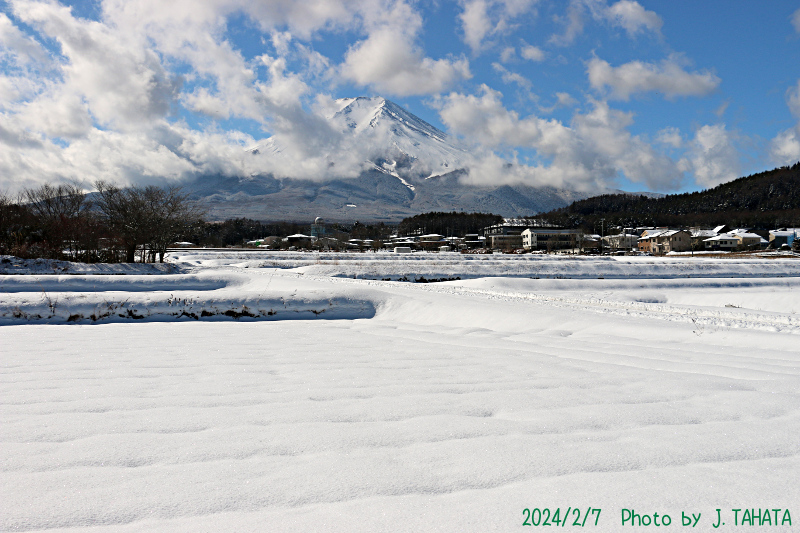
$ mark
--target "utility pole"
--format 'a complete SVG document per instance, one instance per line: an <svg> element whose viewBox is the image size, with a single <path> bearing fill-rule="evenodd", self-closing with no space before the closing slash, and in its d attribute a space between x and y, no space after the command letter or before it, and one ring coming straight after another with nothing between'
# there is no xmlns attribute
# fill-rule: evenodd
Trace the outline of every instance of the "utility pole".
<svg viewBox="0 0 800 533"><path fill-rule="evenodd" d="M599 250L601 256L603 253L603 247L604 227L604 223L605 219L601 218L600 220L601 224L601 237L599 245Z"/></svg>

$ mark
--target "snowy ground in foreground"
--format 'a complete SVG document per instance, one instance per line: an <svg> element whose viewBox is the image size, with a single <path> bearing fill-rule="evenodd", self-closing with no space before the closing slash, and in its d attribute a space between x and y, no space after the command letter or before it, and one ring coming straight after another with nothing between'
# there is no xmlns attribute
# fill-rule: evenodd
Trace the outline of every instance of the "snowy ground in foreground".
<svg viewBox="0 0 800 533"><path fill-rule="evenodd" d="M348 256L333 264L257 265L258 261L287 261L286 257L247 258L219 256L181 259L182 274L107 276L0 276L1 428L0 530L225 531L510 531L522 527L524 508L601 508L598 531L619 531L621 508L670 514L677 529L682 511L702 514L697 530L709 531L717 510L749 507L790 509L794 528L800 530L800 282L799 261L679 259L609 262L604 259L563 263L573 279L531 279L523 273L557 268L544 262L475 263L494 277L477 277L472 262L410 265L394 259L394 268L420 274L437 271L464 280L427 285L354 279L378 267ZM596 274L628 271L634 279Z"/></svg>

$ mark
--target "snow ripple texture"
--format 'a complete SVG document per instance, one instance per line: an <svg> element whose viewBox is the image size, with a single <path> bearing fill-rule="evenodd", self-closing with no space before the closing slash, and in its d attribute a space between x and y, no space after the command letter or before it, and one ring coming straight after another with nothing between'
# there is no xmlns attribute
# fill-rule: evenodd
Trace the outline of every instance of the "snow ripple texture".
<svg viewBox="0 0 800 533"><path fill-rule="evenodd" d="M563 261L569 280L507 274L517 268L555 268L543 259L493 264L469 260L445 265L390 258L370 262L344 254L328 265L312 256L186 255L173 257L181 273L115 276L37 274L0 276L5 325L0 326L0 446L2 461L0 529L11 531L512 531L522 526L524 508L603 508L598 531L617 531L621 508L672 514L673 526L683 510L700 514L708 531L718 509L761 507L791 509L795 530L800 512L800 351L797 347L800 279L795 262L774 260L728 263L724 260ZM257 309L263 302L309 312L307 320L280 320L280 316L168 317L167 310ZM376 262L418 275L436 272L462 280L433 284L399 283L369 279ZM89 311L102 302L132 306L137 317L67 320L59 308ZM334 320L324 320L308 310L324 304ZM470 276L473 263L493 275ZM319 266L341 269L335 277L320 273ZM13 317L13 308L43 316ZM621 274L597 279L598 271Z"/></svg>

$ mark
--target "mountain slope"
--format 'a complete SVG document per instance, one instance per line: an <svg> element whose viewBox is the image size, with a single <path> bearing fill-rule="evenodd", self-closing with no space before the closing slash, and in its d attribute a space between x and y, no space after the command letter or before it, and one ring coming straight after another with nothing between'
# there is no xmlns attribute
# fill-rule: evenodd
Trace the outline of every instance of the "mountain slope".
<svg viewBox="0 0 800 533"><path fill-rule="evenodd" d="M493 212L508 216L520 216L564 206L583 195L565 190L524 186L467 186L460 181L472 156L448 135L394 103L380 97L370 98L359 97L338 100L327 121L335 140L321 149L330 151L319 155L329 158L328 168L341 168L341 160L355 161L359 167L355 174L336 176L323 180L281 178L272 174L259 174L238 178L204 175L186 186L193 196L205 204L212 218L246 217L265 220L303 220L320 216L335 220L372 220L397 221L415 214L432 210ZM293 156L291 140L276 135L248 150L253 157L267 157L289 168Z"/></svg>

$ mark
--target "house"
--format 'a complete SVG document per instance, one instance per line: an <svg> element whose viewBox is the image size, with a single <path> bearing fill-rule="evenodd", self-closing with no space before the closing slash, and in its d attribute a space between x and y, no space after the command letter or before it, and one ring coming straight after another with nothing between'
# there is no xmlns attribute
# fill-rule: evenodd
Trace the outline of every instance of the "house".
<svg viewBox="0 0 800 533"><path fill-rule="evenodd" d="M776 249L785 244L791 247L795 240L797 240L800 235L800 228L784 228L779 230L773 230L769 232L769 247Z"/></svg>
<svg viewBox="0 0 800 533"><path fill-rule="evenodd" d="M436 251L438 250L440 246L448 245L449 244L447 240L445 240L444 236L439 234L427 234L419 237L418 244L423 250Z"/></svg>
<svg viewBox="0 0 800 533"><path fill-rule="evenodd" d="M466 234L463 239L463 243L467 249L472 249L483 248L485 245L485 237L481 236L477 234Z"/></svg>
<svg viewBox="0 0 800 533"><path fill-rule="evenodd" d="M732 230L733 229L726 225L722 225L715 227L712 231L717 235L725 233L728 233L732 231Z"/></svg>
<svg viewBox="0 0 800 533"><path fill-rule="evenodd" d="M730 233L739 241L740 248L745 249L758 249L766 247L768 243L766 240L759 235L754 233L741 230L736 230Z"/></svg>
<svg viewBox="0 0 800 533"><path fill-rule="evenodd" d="M306 235L302 234L295 234L287 236L284 240L292 245L296 245L309 244L311 241L311 236Z"/></svg>
<svg viewBox="0 0 800 533"><path fill-rule="evenodd" d="M683 230L657 229L655 230L646 230L638 240L638 247L640 251L656 254L665 254L671 252L679 252L691 250L691 234Z"/></svg>
<svg viewBox="0 0 800 533"><path fill-rule="evenodd" d="M630 250L638 248L638 240L639 236L631 233L621 233L616 235L611 235L603 237L604 245L613 250Z"/></svg>
<svg viewBox="0 0 800 533"><path fill-rule="evenodd" d="M538 241L536 233L530 229L526 229L521 233L522 241L522 247L527 250L532 250L537 248L537 243Z"/></svg>
<svg viewBox="0 0 800 533"><path fill-rule="evenodd" d="M704 248L707 250L730 251L736 250L740 244L739 240L734 236L728 233L724 233L703 240Z"/></svg>
<svg viewBox="0 0 800 533"><path fill-rule="evenodd" d="M716 228L712 229L706 229L694 228L690 230L692 242L692 249L705 249L705 240L715 237L721 233L716 231ZM726 226L718 226L718 228L724 227Z"/></svg>

